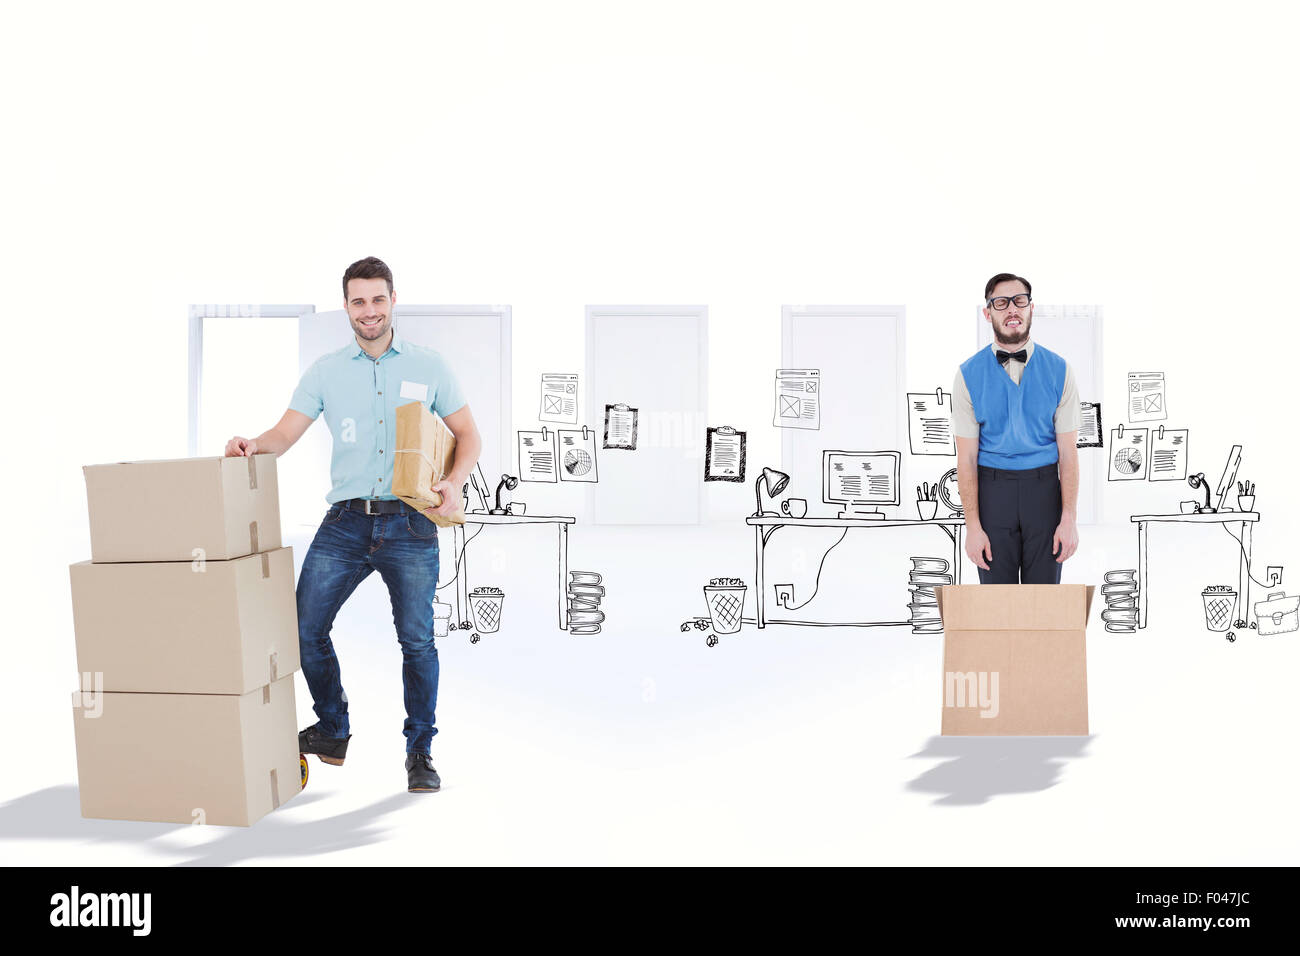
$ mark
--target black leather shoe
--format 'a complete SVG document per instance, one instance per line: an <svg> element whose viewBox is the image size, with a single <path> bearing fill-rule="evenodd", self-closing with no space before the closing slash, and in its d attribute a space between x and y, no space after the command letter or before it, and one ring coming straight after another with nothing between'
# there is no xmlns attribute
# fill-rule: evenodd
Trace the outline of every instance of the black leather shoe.
<svg viewBox="0 0 1300 956"><path fill-rule="evenodd" d="M327 737L319 733L317 729L318 725L313 725L299 733L298 740L300 753L317 755L320 760L328 764L342 766L351 734L344 738Z"/></svg>
<svg viewBox="0 0 1300 956"><path fill-rule="evenodd" d="M440 778L434 767L430 755L424 754L408 753L405 764L408 776L408 792L437 792L440 788Z"/></svg>

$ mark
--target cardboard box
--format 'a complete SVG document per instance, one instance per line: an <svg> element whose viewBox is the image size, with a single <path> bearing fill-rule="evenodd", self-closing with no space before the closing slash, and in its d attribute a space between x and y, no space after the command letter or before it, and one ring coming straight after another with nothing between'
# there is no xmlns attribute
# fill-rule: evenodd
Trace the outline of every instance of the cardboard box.
<svg viewBox="0 0 1300 956"><path fill-rule="evenodd" d="M431 491L431 486L451 472L454 461L455 437L440 417L432 412L421 402L412 402L398 407L396 411L396 446L394 457L393 494L417 510L441 506L441 495ZM428 516L442 528L466 523L463 508L459 505L451 517Z"/></svg>
<svg viewBox="0 0 1300 956"><path fill-rule="evenodd" d="M1094 587L1084 585L964 585L935 588L944 628L942 735L1088 735L1088 720L1085 633Z"/></svg>
<svg viewBox="0 0 1300 956"><path fill-rule="evenodd" d="M92 560L96 562L159 561L224 560L281 547L281 533L274 454L261 454L249 457L216 457L115 463L84 466L89 509Z"/></svg>
<svg viewBox="0 0 1300 956"><path fill-rule="evenodd" d="M112 693L80 693L74 696L74 718L82 817L241 826L250 825L301 791L293 677L289 675L250 693L242 695Z"/></svg>
<svg viewBox="0 0 1300 956"><path fill-rule="evenodd" d="M86 561L69 566L78 664L82 690L200 694L243 694L300 669L293 553L287 547L231 560L100 564Z"/></svg>

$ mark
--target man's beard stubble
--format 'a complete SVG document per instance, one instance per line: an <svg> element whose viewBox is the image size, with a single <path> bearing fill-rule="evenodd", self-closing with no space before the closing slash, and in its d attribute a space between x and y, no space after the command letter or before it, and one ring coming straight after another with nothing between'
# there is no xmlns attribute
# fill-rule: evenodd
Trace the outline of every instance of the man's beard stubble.
<svg viewBox="0 0 1300 956"><path fill-rule="evenodd" d="M999 329L995 325L994 332L995 340L997 345L1002 347L1023 345L1028 339L1032 321L1031 319L1026 319L1018 334L1009 339L1003 336Z"/></svg>
<svg viewBox="0 0 1300 956"><path fill-rule="evenodd" d="M372 329L368 329L358 323L353 323L353 329L355 334L364 339L372 341L383 337L388 331L391 326L391 317L387 320L380 323Z"/></svg>

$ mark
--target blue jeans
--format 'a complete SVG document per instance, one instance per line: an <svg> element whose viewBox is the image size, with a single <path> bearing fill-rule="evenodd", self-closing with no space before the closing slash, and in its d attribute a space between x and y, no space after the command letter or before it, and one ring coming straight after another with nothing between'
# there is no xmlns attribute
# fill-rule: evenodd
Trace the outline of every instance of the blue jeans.
<svg viewBox="0 0 1300 956"><path fill-rule="evenodd" d="M341 682L340 669L330 636L337 612L363 579L376 569L388 588L398 638L403 654L402 676L407 717L403 729L408 753L429 754L432 738L436 734L435 715L439 670L433 627L433 605L439 573L439 553L436 523L412 509L397 514L369 515L334 504L329 509L312 542L301 570L296 591L301 667L314 702L320 733L331 738L350 735L347 702Z"/></svg>

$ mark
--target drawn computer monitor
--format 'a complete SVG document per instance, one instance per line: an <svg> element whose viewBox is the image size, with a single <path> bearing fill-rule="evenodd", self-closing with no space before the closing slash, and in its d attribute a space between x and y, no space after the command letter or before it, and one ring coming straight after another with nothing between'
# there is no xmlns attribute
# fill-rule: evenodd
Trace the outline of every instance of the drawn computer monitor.
<svg viewBox="0 0 1300 956"><path fill-rule="evenodd" d="M1226 503L1229 495L1232 491L1241 459L1241 445L1234 445L1230 450L1224 470L1216 490L1218 497L1218 506L1217 511L1222 512L1231 510Z"/></svg>
<svg viewBox="0 0 1300 956"><path fill-rule="evenodd" d="M869 451L823 450L823 499L826 504L841 504L845 507L837 516L842 519L884 519L884 514L874 506L900 504L899 482L900 478L901 453L897 451Z"/></svg>

